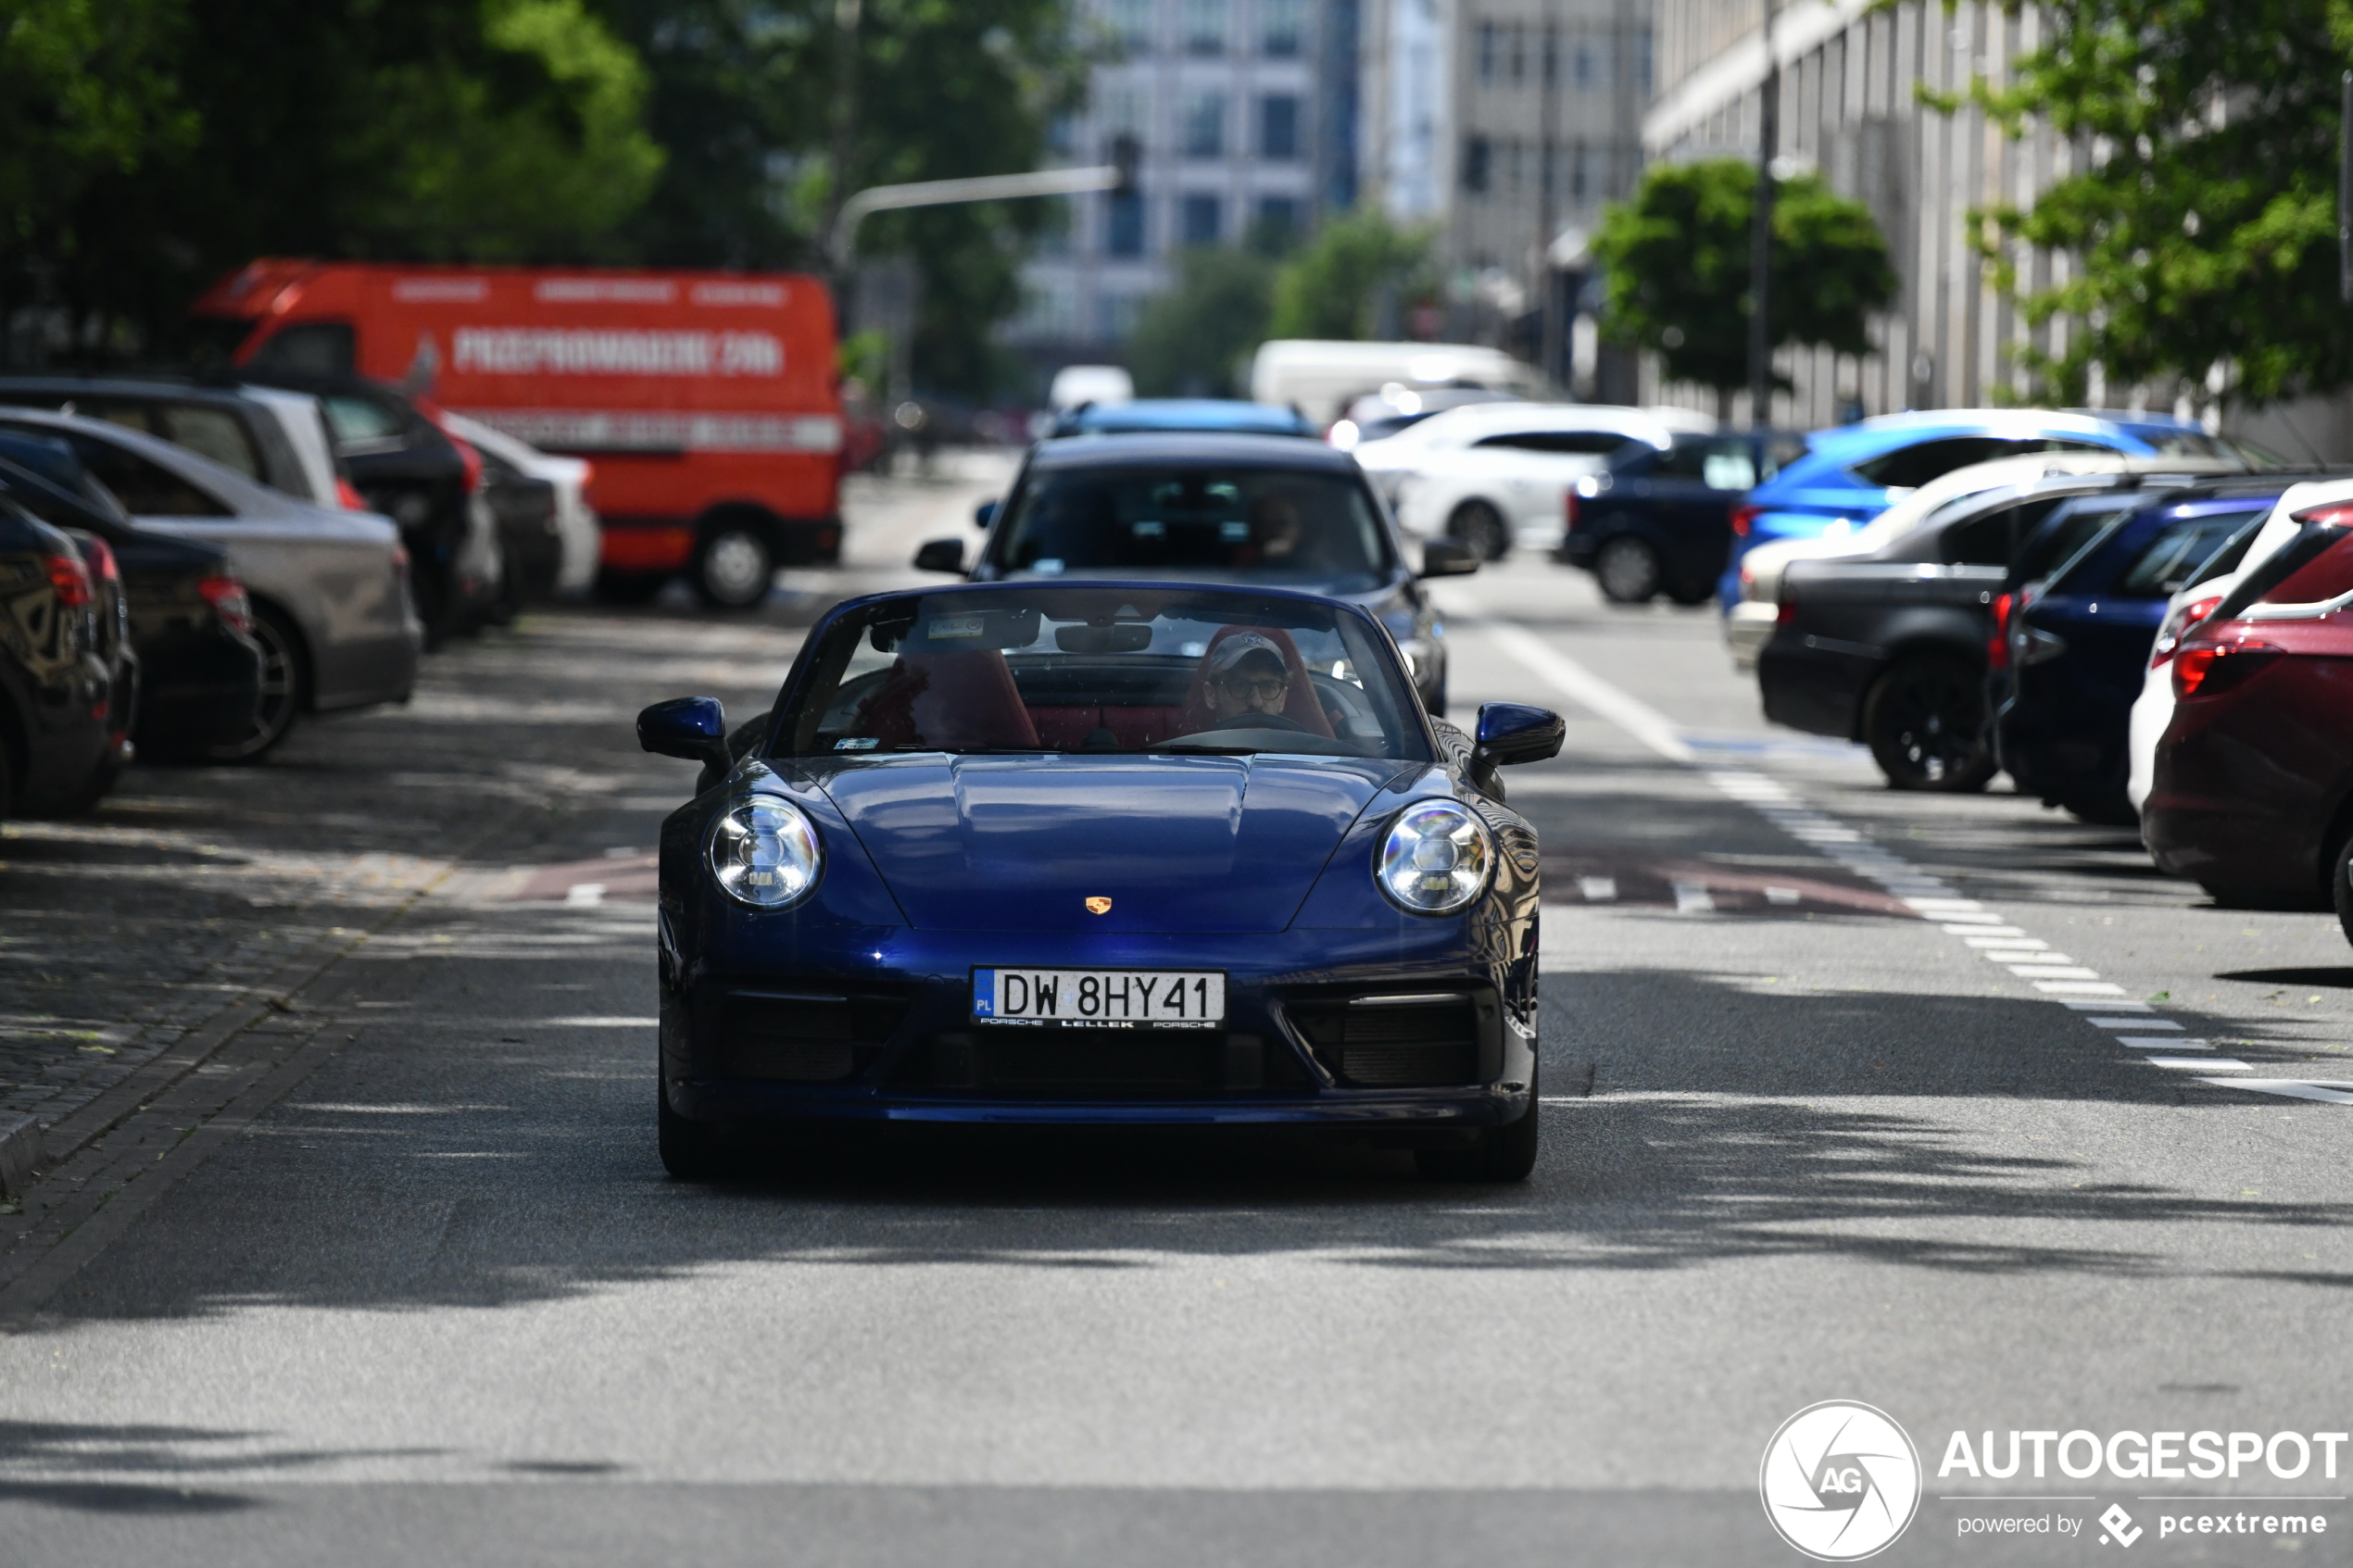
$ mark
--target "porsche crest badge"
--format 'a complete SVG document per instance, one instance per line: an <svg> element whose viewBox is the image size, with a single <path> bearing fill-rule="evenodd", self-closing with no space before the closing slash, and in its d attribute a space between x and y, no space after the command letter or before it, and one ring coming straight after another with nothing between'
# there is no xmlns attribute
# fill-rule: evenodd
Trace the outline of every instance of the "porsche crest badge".
<svg viewBox="0 0 2353 1568"><path fill-rule="evenodd" d="M1090 914L1100 916L1107 914L1113 907L1113 900L1110 897L1097 896L1088 896L1084 900L1086 908Z"/></svg>

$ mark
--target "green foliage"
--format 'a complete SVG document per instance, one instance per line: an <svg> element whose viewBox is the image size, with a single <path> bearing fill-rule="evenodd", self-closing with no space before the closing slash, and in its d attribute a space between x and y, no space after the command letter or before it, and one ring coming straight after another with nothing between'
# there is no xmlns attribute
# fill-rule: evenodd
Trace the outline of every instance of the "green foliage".
<svg viewBox="0 0 2353 1568"><path fill-rule="evenodd" d="M2044 396L2081 401L2095 363L2113 384L2183 379L2200 388L2219 368L2231 394L2257 402L2335 389L2353 380L2353 317L2338 300L2334 215L2340 70L2353 61L2353 4L2334 0L2069 0L2045 9L2045 45L2016 62L2010 88L1974 83L1968 94L2015 135L2034 117L2095 148L2092 165L2053 183L2025 210L2007 205L1982 212L1973 240L1994 261L1994 282L2019 299L2030 323L2070 319L2063 348L2023 356ZM2066 280L2043 289L2020 288L2020 247L2049 247L2077 258Z"/></svg>
<svg viewBox="0 0 2353 1568"><path fill-rule="evenodd" d="M1610 204L1592 247L1608 280L1601 330L1613 342L1658 352L1668 380L1701 383L1725 393L1746 385L1756 170L1745 161L1727 158L1649 169L1629 202ZM1885 245L1867 207L1832 193L1819 176L1809 173L1776 182L1771 245L1770 338L1773 345L1811 344L1855 355L1869 354L1868 317L1894 301L1897 284Z"/></svg>
<svg viewBox="0 0 2353 1568"><path fill-rule="evenodd" d="M1275 338L1365 339L1374 335L1386 306L1394 312L1435 296L1434 232L1422 227L1401 228L1376 207L1362 207L1327 221L1282 269L1275 282L1273 313L1267 334Z"/></svg>
<svg viewBox="0 0 2353 1568"><path fill-rule="evenodd" d="M1266 337L1275 288L1276 262L1252 248L1197 247L1179 254L1176 287L1150 301L1129 343L1129 362L1139 391L1146 395L1234 396L1248 356Z"/></svg>
<svg viewBox="0 0 2353 1568"><path fill-rule="evenodd" d="M84 326L170 353L189 298L226 271L259 255L773 268L815 264L813 236L829 207L834 108L842 40L834 0L0 0L0 320L26 302L60 307ZM849 182L851 186L1037 168L1051 116L1075 103L1085 75L1067 0L864 0ZM925 272L915 365L928 385L983 394L1000 375L989 328L1018 305L1017 268L1028 238L1052 219L1044 202L897 214L865 226L865 254L912 253Z"/></svg>
<svg viewBox="0 0 2353 1568"><path fill-rule="evenodd" d="M170 65L188 26L184 0L0 0L0 210L7 229L0 243L22 244L100 173L133 171L153 157L186 145L196 125L180 96Z"/></svg>

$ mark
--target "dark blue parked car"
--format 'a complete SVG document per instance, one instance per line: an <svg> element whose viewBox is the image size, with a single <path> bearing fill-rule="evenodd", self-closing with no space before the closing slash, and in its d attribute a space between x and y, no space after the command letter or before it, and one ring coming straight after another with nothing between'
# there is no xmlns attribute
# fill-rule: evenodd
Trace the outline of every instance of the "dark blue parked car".
<svg viewBox="0 0 2353 1568"><path fill-rule="evenodd" d="M2119 507L2111 497L2090 497L2056 511L2041 526L2042 534L2062 533L2082 509L2107 507L2111 514L2092 541L2055 566L2044 583L2014 582L1995 605L1996 639L1992 657L1997 755L2020 789L2089 821L2128 825L2137 820L2126 793L2130 716L2169 597L2216 554L2259 524L2293 479L2289 475L2203 483L2141 508Z"/></svg>
<svg viewBox="0 0 2353 1568"><path fill-rule="evenodd" d="M1806 438L1788 433L1753 431L1707 434L1678 433L1666 450L1634 442L1612 458L1604 471L1575 481L1567 498L1565 533L1554 558L1592 571L1604 596L1616 603L1641 604L1663 593L1678 604L1700 605L1714 594L1732 541L1731 516L1755 486L1804 457Z"/></svg>
<svg viewBox="0 0 2353 1568"><path fill-rule="evenodd" d="M1740 559L1749 548L1770 540L1843 534L1869 522L1904 493L1966 465L2046 450L2108 450L2141 456L2215 458L2244 462L2249 469L2269 466L2263 459L2184 421L2120 411L2104 415L2032 410L1942 410L1882 416L1812 435L1807 453L1754 489L1732 517L1733 540L1717 588L1726 611L1740 600Z"/></svg>
<svg viewBox="0 0 2353 1568"><path fill-rule="evenodd" d="M1051 584L1028 581L878 596L838 606L806 641L761 740L662 827L660 872L661 1150L674 1174L722 1171L750 1135L800 1123L1309 1123L1410 1142L1433 1173L1501 1181L1525 1176L1536 1156L1539 857L1534 830L1504 804L1493 769L1555 754L1562 721L1542 709L1490 704L1473 738L1428 717L1381 623L1363 608L1309 595L1152 582ZM688 697L647 709L638 721L645 747L728 767L719 704Z"/></svg>

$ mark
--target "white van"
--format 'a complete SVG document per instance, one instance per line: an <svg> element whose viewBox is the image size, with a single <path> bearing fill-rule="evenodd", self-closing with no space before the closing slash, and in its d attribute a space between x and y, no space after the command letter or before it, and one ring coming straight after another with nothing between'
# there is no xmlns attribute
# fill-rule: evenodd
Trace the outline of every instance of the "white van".
<svg viewBox="0 0 2353 1568"><path fill-rule="evenodd" d="M1396 384L1407 388L1477 387L1540 399L1561 396L1534 368L1493 348L1466 345L1276 339L1259 346L1251 371L1251 397L1258 403L1295 407L1318 428L1329 427L1356 397Z"/></svg>

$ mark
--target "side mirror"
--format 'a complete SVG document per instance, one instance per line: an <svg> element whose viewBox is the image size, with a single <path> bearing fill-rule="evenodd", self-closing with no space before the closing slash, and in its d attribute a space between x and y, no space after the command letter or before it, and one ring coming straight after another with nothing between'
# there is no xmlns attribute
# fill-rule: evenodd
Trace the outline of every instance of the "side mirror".
<svg viewBox="0 0 2353 1568"><path fill-rule="evenodd" d="M1478 571L1481 562L1476 551L1465 542L1449 538L1428 540L1424 546L1421 576L1433 577L1466 575Z"/></svg>
<svg viewBox="0 0 2353 1568"><path fill-rule="evenodd" d="M694 696L660 702L642 710L635 722L640 748L650 753L702 762L724 771L730 765L723 705L716 697Z"/></svg>
<svg viewBox="0 0 2353 1568"><path fill-rule="evenodd" d="M976 528L986 530L992 526L1000 503L994 499L979 503L975 508L974 522Z"/></svg>
<svg viewBox="0 0 2353 1568"><path fill-rule="evenodd" d="M1491 703L1481 706L1478 717L1474 762L1487 766L1503 766L1547 759L1558 755L1565 737L1565 722L1559 714L1537 707L1510 703Z"/></svg>
<svg viewBox="0 0 2353 1568"><path fill-rule="evenodd" d="M937 539L923 544L915 554L912 564L917 571L961 574L963 571L963 544L957 539Z"/></svg>

